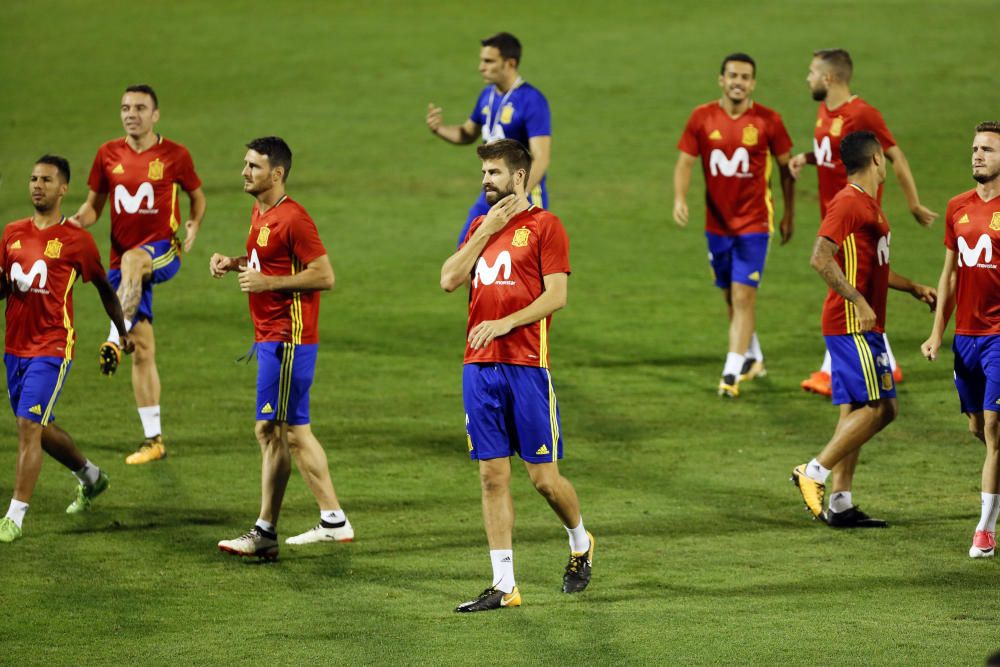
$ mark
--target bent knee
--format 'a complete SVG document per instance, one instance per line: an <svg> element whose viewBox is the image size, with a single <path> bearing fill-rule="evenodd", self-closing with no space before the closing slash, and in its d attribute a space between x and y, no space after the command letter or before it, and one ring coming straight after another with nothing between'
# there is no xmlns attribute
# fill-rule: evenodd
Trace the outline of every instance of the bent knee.
<svg viewBox="0 0 1000 667"><path fill-rule="evenodd" d="M275 422L267 421L259 421L255 423L254 432L256 438L261 445L267 445L272 441L275 433Z"/></svg>
<svg viewBox="0 0 1000 667"><path fill-rule="evenodd" d="M152 257L144 250L140 248L134 248L127 251L122 255L121 262L121 268L123 280L142 280L152 274Z"/></svg>

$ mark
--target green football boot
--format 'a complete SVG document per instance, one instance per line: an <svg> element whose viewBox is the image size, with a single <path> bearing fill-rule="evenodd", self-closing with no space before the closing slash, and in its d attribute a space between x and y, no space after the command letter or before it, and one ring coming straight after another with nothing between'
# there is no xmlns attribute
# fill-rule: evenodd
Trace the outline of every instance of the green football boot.
<svg viewBox="0 0 1000 667"><path fill-rule="evenodd" d="M5 516L0 522L0 542L7 543L12 542L22 537L22 529L11 519Z"/></svg>
<svg viewBox="0 0 1000 667"><path fill-rule="evenodd" d="M66 514L76 514L81 513L89 509L94 499L109 487L109 477L101 470L98 480L94 484L89 486L80 484L77 487L77 497L66 509Z"/></svg>

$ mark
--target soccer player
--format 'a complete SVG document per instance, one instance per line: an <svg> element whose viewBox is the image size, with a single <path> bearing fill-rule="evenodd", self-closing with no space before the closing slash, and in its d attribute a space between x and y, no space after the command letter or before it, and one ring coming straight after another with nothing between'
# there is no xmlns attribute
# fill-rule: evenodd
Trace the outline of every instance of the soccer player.
<svg viewBox="0 0 1000 667"><path fill-rule="evenodd" d="M6 312L5 362L10 403L16 419L19 452L13 494L7 513L0 523L0 542L10 543L22 536L23 522L41 469L42 450L73 472L79 482L75 499L65 510L70 514L84 512L109 485L108 476L81 453L68 433L54 423L54 408L72 364L76 336L73 324L73 287L78 277L93 283L111 320L117 325L124 352L131 351L118 298L106 276L95 242L88 232L66 222L60 207L70 182L70 165L65 158L46 154L37 160L30 176L29 191L35 211L32 217L8 223L0 240L1 295L7 297Z"/></svg>
<svg viewBox="0 0 1000 667"><path fill-rule="evenodd" d="M463 391L470 458L479 461L483 513L493 569L493 583L476 598L458 605L457 612L475 612L521 605L521 597L514 578L512 542L513 504L510 488L511 458L516 452L525 463L530 480L564 524L570 541L570 558L564 572L562 592L582 592L590 582L595 539L584 527L577 495L571 483L559 473L558 462L564 454L559 412L548 368L549 334L552 314L566 305L569 268L568 237L558 217L530 203L526 193L532 167L531 155L523 145L513 139L500 139L478 147L477 153L482 162L482 185L490 210L473 221L463 245L442 265L440 286L449 293L469 283L469 313L463 375Z"/></svg>
<svg viewBox="0 0 1000 667"><path fill-rule="evenodd" d="M848 185L830 199L814 245L810 264L830 287L823 307L822 331L833 360L833 403L840 406L840 417L832 438L814 459L793 469L792 478L812 516L825 519L829 526L839 528L876 528L888 525L884 521L870 517L854 505L850 485L860 448L893 420L897 413L896 391L884 344L887 288L905 291L934 308L935 289L915 283L889 269L890 227L875 194L886 177L886 156L875 132L865 131L848 134L840 144L841 157L847 172ZM825 482L835 468L829 511L824 513Z"/></svg>
<svg viewBox="0 0 1000 667"><path fill-rule="evenodd" d="M463 145L474 143L480 134L484 143L503 138L513 139L530 148L533 161L531 177L525 186L531 204L545 209L548 205L546 177L550 161L551 141L551 122L548 102L540 91L523 80L518 71L522 49L519 41L513 34L502 32L481 40L479 71L487 85L480 94L469 118L462 125L444 125L442 109L432 103L428 105L426 123L432 134L452 144ZM487 213L490 207L482 191L470 210L466 221L458 237L458 246L465 241L470 224L474 219Z"/></svg>
<svg viewBox="0 0 1000 667"><path fill-rule="evenodd" d="M821 218L825 218L826 212L833 197L847 185L847 174L840 158L840 144L842 138L855 131L867 130L875 133L888 160L893 163L894 171L910 210L917 222L923 226L930 226L939 215L920 203L916 185L906 158L887 127L880 113L873 107L850 91L853 64L849 53L842 49L825 49L814 52L807 79L813 99L819 103L814 135L813 152L794 155L789 164L792 175L797 178L806 163L817 166ZM813 373L800 384L804 390L827 396L831 395L830 353L826 353L820 370ZM884 343L896 383L903 380L887 337ZM875 197L881 202L882 189L880 185Z"/></svg>
<svg viewBox="0 0 1000 667"><path fill-rule="evenodd" d="M232 271L239 272L239 288L247 294L255 332L255 349L258 359L257 399L255 433L262 453L262 494L260 516L251 530L236 539L219 541L219 550L240 556L255 556L272 560L278 557L277 522L293 458L320 507L320 520L314 528L286 540L287 544L352 541L355 533L340 504L331 481L326 454L310 427L309 392L313 381L319 337L318 324L320 292L334 288L334 272L313 220L302 206L286 195L285 184L292 165L292 151L280 137L263 137L249 142L243 164L244 191L255 198L245 256L235 257L213 254L210 260L210 272L217 279Z"/></svg>
<svg viewBox="0 0 1000 667"><path fill-rule="evenodd" d="M154 129L160 115L156 93L149 85L128 86L122 98L120 113L126 136L106 143L98 150L88 180L89 192L73 220L85 228L96 223L109 196L113 199L110 215L111 223L110 280L116 288L135 349L132 367L132 386L145 437L137 451L125 458L127 464L143 464L166 457L160 420L161 387L156 363L152 305L154 285L171 279L180 269L181 246L176 237L180 218L178 190L183 188L190 201L190 214L186 223L183 251L191 251L206 208L206 200L187 148L160 136ZM110 375L115 372L122 358L118 330L112 325L107 341L100 346L100 372Z"/></svg>
<svg viewBox="0 0 1000 667"><path fill-rule="evenodd" d="M784 201L784 211L780 226L782 244L786 243L793 234L794 182L787 167L792 143L779 114L753 101L752 94L756 84L755 60L745 53L733 53L725 57L720 68L719 85L722 90L721 99L701 105L692 112L678 145L680 150L674 172L674 221L684 228L689 222L687 194L694 165L700 155L706 186L706 234L715 283L723 292L729 312L729 345L718 388L719 396L739 396L739 382L766 374L763 354L756 331L755 308L757 289L762 277L773 224L773 208L770 189L771 156L778 162Z"/></svg>
<svg viewBox="0 0 1000 667"><path fill-rule="evenodd" d="M967 415L970 432L987 446L981 477L981 514L969 553L972 558L994 557L996 547L996 524L1000 508L1000 364L1000 272L995 259L1000 251L1000 121L977 124L972 146L972 174L976 187L951 199L945 214L945 259L938 286L942 307L937 310L930 337L922 344L922 353L930 360L936 359L951 312L955 310L956 320L954 343L954 381L959 395L961 410Z"/></svg>

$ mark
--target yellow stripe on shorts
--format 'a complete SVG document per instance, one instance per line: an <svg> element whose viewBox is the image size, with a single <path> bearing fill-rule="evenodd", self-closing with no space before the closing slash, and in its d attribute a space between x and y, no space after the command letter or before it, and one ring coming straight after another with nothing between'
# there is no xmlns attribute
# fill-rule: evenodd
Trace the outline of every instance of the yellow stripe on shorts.
<svg viewBox="0 0 1000 667"><path fill-rule="evenodd" d="M866 339L860 334L851 334L857 347L869 399L873 401L880 399L880 390L874 360L872 356L871 349Z"/></svg>

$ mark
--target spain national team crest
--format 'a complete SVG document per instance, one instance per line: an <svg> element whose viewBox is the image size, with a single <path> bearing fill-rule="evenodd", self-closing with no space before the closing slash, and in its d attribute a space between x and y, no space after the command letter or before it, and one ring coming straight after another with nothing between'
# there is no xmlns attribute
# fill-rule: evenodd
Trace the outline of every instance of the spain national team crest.
<svg viewBox="0 0 1000 667"><path fill-rule="evenodd" d="M47 257L55 259L60 257L61 251L63 244L57 239L52 239L47 242L47 244L43 254Z"/></svg>
<svg viewBox="0 0 1000 667"><path fill-rule="evenodd" d="M527 247L530 235L530 231L525 226L515 231L511 244L513 247Z"/></svg>
<svg viewBox="0 0 1000 667"><path fill-rule="evenodd" d="M883 390L888 391L893 388L893 379L891 373L884 373L881 377L881 384Z"/></svg>
<svg viewBox="0 0 1000 667"><path fill-rule="evenodd" d="M839 116L831 121L830 135L835 137L840 136L843 130L843 118Z"/></svg>
<svg viewBox="0 0 1000 667"><path fill-rule="evenodd" d="M164 170L164 163L157 158L150 162L148 168L148 178L151 180L159 180L163 178Z"/></svg>
<svg viewBox="0 0 1000 667"><path fill-rule="evenodd" d="M998 211L993 213L989 227L992 230L996 231L1000 231L1000 211Z"/></svg>
<svg viewBox="0 0 1000 667"><path fill-rule="evenodd" d="M268 243L269 234L270 232L269 228L265 226L260 229L257 239L257 245L261 247L266 247Z"/></svg>
<svg viewBox="0 0 1000 667"><path fill-rule="evenodd" d="M758 129L754 125L750 124L743 128L742 137L742 143L746 146L754 146L758 143L759 133Z"/></svg>
<svg viewBox="0 0 1000 667"><path fill-rule="evenodd" d="M503 124L509 124L512 120L514 113L514 108L511 104L507 104L502 108L500 118L500 122Z"/></svg>

